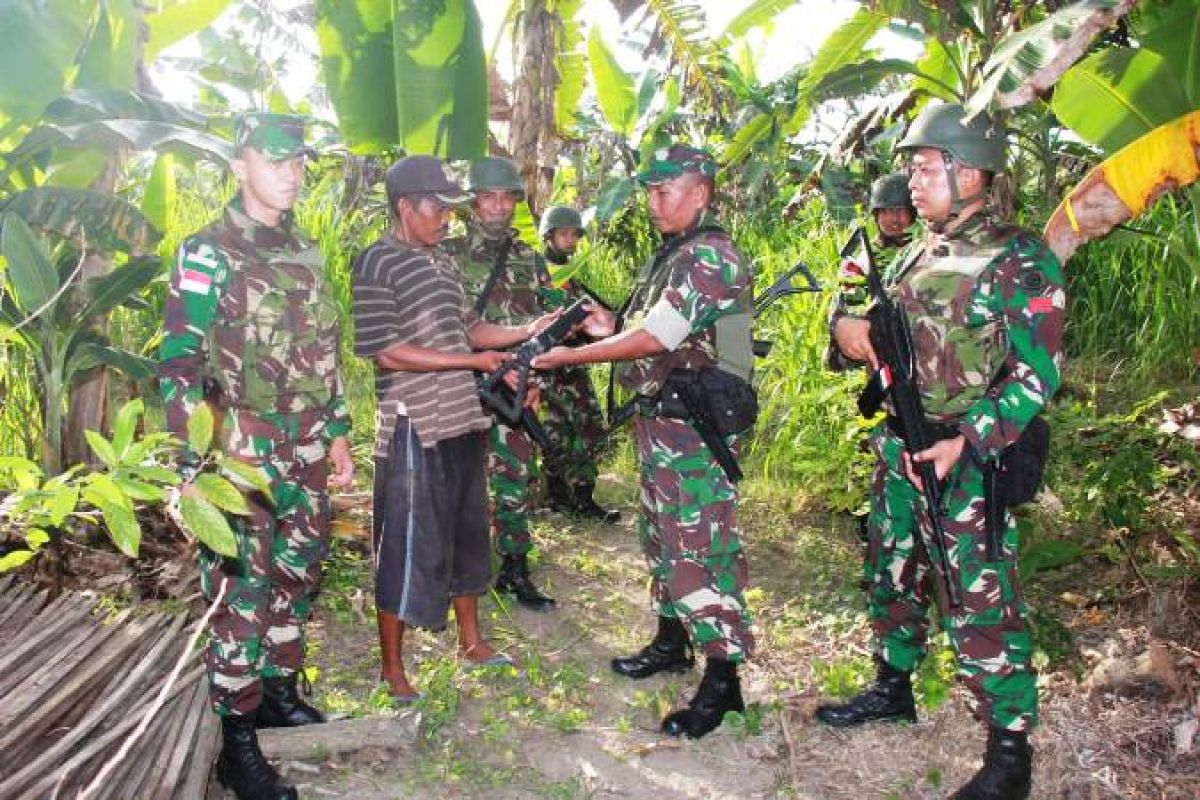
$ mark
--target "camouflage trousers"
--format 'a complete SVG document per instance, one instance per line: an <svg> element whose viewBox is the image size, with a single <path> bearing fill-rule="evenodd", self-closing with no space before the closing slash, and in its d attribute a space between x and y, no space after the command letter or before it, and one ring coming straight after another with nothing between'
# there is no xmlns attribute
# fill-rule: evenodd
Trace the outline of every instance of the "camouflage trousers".
<svg viewBox="0 0 1200 800"><path fill-rule="evenodd" d="M237 559L218 556L204 548L200 557L201 586L206 598L213 601L225 581L225 596L210 620L206 660L212 708L221 716L253 713L260 704L262 693L261 677L282 677L301 670L304 653L303 625L309 616L320 583L321 562L327 553L330 509L326 492L327 470L324 445L317 441L300 443L255 436L242 447L226 450L226 454L260 467L271 479L274 505L259 493L248 494L251 516L230 518L239 550Z"/></svg>
<svg viewBox="0 0 1200 800"><path fill-rule="evenodd" d="M708 656L741 663L753 653L754 639L744 593L748 583L748 564L741 546L737 517L737 491L690 424L683 420L639 415L634 418L640 471L640 506L639 534L651 576L651 600L655 611L662 616L682 619L696 648Z"/></svg>
<svg viewBox="0 0 1200 800"><path fill-rule="evenodd" d="M947 631L957 658L959 678L971 692L973 711L989 724L1015 731L1028 731L1036 724L1038 703L1035 672L1031 664L1032 639L1025 622L1026 613L1016 568L1017 532L1013 517L1007 513L998 562L987 561L982 473L966 453L948 478L943 526L947 540L951 579L958 588L962 608L949 609L939 571L929 565L940 561L921 494L901 471L902 442L882 425L871 434L870 445L877 458L868 523L868 550L865 567L869 611L876 639L876 654L895 669L911 672L925 655L929 606L936 595L942 628ZM921 536L924 548L917 547L917 536Z"/></svg>
<svg viewBox="0 0 1200 800"><path fill-rule="evenodd" d="M530 492L534 469L533 463L536 446L522 428L510 426L493 414L493 422L488 434L487 468L491 525L496 548L503 555L520 555L528 553L532 547L529 530Z"/></svg>
<svg viewBox="0 0 1200 800"><path fill-rule="evenodd" d="M598 473L597 463L606 425L587 370L582 368L567 368L549 374L544 378L546 385L542 392L542 419L548 435L560 454L558 458L544 461L544 468L547 474L562 478L568 485L595 484Z"/></svg>

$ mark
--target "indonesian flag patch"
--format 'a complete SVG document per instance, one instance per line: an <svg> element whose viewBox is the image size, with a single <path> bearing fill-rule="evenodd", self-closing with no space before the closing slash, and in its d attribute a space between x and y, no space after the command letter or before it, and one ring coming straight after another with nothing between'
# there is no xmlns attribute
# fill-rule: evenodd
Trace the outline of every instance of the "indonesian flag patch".
<svg viewBox="0 0 1200 800"><path fill-rule="evenodd" d="M188 292L204 294L208 293L212 284L212 276L202 271L185 267L181 269L179 287L182 292Z"/></svg>
<svg viewBox="0 0 1200 800"><path fill-rule="evenodd" d="M1036 314L1042 314L1051 312L1054 307L1053 299L1049 297L1039 296L1030 298L1028 306L1030 312Z"/></svg>

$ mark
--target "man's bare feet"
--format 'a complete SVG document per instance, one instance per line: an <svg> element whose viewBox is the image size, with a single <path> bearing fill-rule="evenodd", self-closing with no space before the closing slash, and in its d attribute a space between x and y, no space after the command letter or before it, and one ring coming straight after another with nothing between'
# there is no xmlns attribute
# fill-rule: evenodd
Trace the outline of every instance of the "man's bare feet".
<svg viewBox="0 0 1200 800"><path fill-rule="evenodd" d="M402 670L398 672L381 673L380 680L388 684L392 698L401 702L411 702L420 698L421 694L414 689L408 680L405 674Z"/></svg>

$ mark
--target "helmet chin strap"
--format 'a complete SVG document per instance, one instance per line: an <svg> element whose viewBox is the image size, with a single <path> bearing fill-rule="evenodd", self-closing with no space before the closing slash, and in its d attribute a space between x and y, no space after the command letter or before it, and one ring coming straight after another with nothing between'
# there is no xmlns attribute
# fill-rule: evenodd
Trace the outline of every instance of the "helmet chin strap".
<svg viewBox="0 0 1200 800"><path fill-rule="evenodd" d="M547 240L544 254L547 261L555 265L559 266L567 264L570 259L570 255L556 248Z"/></svg>
<svg viewBox="0 0 1200 800"><path fill-rule="evenodd" d="M951 202L949 212L944 220L929 224L930 229L937 233L943 233L948 226L960 217L963 210L969 205L984 197L986 190L965 197L960 196L957 184L958 171L955 159L948 152L942 151L948 181Z"/></svg>

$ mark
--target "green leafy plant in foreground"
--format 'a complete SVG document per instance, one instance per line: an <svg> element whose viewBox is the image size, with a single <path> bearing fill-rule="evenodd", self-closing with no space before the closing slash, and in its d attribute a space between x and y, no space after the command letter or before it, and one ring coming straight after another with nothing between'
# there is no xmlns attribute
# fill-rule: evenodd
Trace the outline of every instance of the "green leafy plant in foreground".
<svg viewBox="0 0 1200 800"><path fill-rule="evenodd" d="M136 437L137 424L144 411L142 401L136 398L122 406L115 418L112 438L108 439L94 431L87 431L86 437L103 466L96 470L77 464L63 473L46 478L42 467L29 459L17 456L0 456L0 488L11 491L0 507L0 517L22 532L25 546L13 548L0 557L0 572L20 567L29 561L57 535L63 535L71 518L102 524L117 548L130 557L137 557L141 539L141 529L136 517L136 506L141 503L159 504L166 500L169 489L179 483L179 475L163 465L174 440L169 434L158 432Z"/></svg>
<svg viewBox="0 0 1200 800"><path fill-rule="evenodd" d="M243 489L253 491L273 503L270 480L262 470L212 449L215 427L214 415L207 403L202 403L188 420L187 443L192 453L200 455L200 462L188 471L192 474L171 495L168 505L168 513L180 529L222 556L238 556L237 544L226 513L243 516L251 514Z"/></svg>

